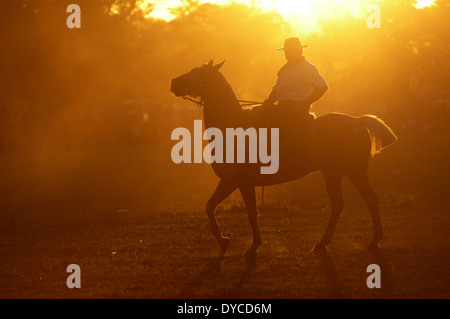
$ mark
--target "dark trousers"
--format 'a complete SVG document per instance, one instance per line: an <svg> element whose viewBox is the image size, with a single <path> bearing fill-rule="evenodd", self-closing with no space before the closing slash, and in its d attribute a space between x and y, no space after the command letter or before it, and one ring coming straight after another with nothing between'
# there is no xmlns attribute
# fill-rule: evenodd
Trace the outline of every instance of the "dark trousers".
<svg viewBox="0 0 450 319"><path fill-rule="evenodd" d="M310 108L310 104L299 101L279 101L275 113L276 123L277 121L280 128L280 147L286 152L281 152L280 157L289 161L308 160L313 151L312 148L315 142L314 115L309 113Z"/></svg>

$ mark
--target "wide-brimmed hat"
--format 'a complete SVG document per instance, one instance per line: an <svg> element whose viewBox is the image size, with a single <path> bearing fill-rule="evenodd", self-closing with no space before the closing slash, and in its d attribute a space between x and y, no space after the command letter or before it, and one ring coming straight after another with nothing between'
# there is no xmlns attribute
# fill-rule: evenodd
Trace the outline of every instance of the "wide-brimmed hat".
<svg viewBox="0 0 450 319"><path fill-rule="evenodd" d="M287 39L286 39L284 43L284 47L276 49L279 50L296 50L300 51L304 48L308 48L310 46L308 45L302 45L299 38L297 37L291 37Z"/></svg>

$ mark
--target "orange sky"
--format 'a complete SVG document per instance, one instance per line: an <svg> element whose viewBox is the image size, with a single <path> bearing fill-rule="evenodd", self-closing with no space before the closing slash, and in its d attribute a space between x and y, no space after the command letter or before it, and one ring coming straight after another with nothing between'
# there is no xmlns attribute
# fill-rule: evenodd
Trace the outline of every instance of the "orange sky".
<svg viewBox="0 0 450 319"><path fill-rule="evenodd" d="M347 15L351 15L355 17L367 16L367 7L371 4L378 4L382 7L382 2L387 0L304 0L300 1L284 0L199 0L198 3L208 3L220 5L229 5L234 3L247 5L261 10L267 12L277 12L284 16L294 29L301 27L306 32L320 32L319 19L325 19ZM138 0L138 7L146 13L148 17L169 21L176 18L176 13L172 10L187 6L186 0ZM429 6L434 5L435 0L417 0L415 6L420 9Z"/></svg>

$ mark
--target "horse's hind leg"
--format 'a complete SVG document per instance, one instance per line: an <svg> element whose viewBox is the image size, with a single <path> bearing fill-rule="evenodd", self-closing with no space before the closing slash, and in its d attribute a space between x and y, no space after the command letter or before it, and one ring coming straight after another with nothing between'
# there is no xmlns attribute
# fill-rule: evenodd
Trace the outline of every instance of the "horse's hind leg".
<svg viewBox="0 0 450 319"><path fill-rule="evenodd" d="M251 186L243 186L245 187L240 187L240 189L246 208L253 235L253 242L251 247L247 251L245 255L248 263L254 263L257 252L257 248L261 245L262 241L258 223L258 213L257 209L255 191L255 187Z"/></svg>
<svg viewBox="0 0 450 319"><path fill-rule="evenodd" d="M213 235L215 236L219 244L222 253L225 253L228 247L229 243L229 238L223 236L221 230L219 226L216 218L215 211L216 207L237 188L231 184L223 180L221 180L213 194L208 201L206 207L206 212L210 222Z"/></svg>
<svg viewBox="0 0 450 319"><path fill-rule="evenodd" d="M319 244L315 245L314 251L322 251L326 249L326 245L330 243L333 235L335 231L336 226L339 219L344 206L344 202L342 192L342 185L343 173L332 171L334 172L322 171L326 184L327 191L330 199L331 213L329 221L326 230L322 239Z"/></svg>
<svg viewBox="0 0 450 319"><path fill-rule="evenodd" d="M346 174L350 180L364 199L371 213L372 220L374 229L374 237L371 243L369 244L368 249L372 249L377 248L379 243L383 237L380 214L379 211L379 198L377 194L373 189L369 181L367 174L367 169L363 169Z"/></svg>

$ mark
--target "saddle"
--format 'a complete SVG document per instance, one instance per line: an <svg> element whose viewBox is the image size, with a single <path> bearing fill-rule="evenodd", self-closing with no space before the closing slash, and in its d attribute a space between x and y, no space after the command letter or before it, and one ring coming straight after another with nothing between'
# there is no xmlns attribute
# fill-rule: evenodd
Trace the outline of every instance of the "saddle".
<svg viewBox="0 0 450 319"><path fill-rule="evenodd" d="M299 142L315 141L315 125L314 127L315 114L293 107L288 107L272 104L263 104L245 110L248 127L261 128L279 128L286 131L286 133L292 133L283 138L291 141L295 140Z"/></svg>
<svg viewBox="0 0 450 319"><path fill-rule="evenodd" d="M291 170L295 167L314 165L317 150L316 143L315 124L314 126L315 115L307 111L306 108L301 108L296 105L283 105L281 102L279 105L269 104L263 104L244 111L247 115L248 127L261 128L279 128L280 170L288 169Z"/></svg>

